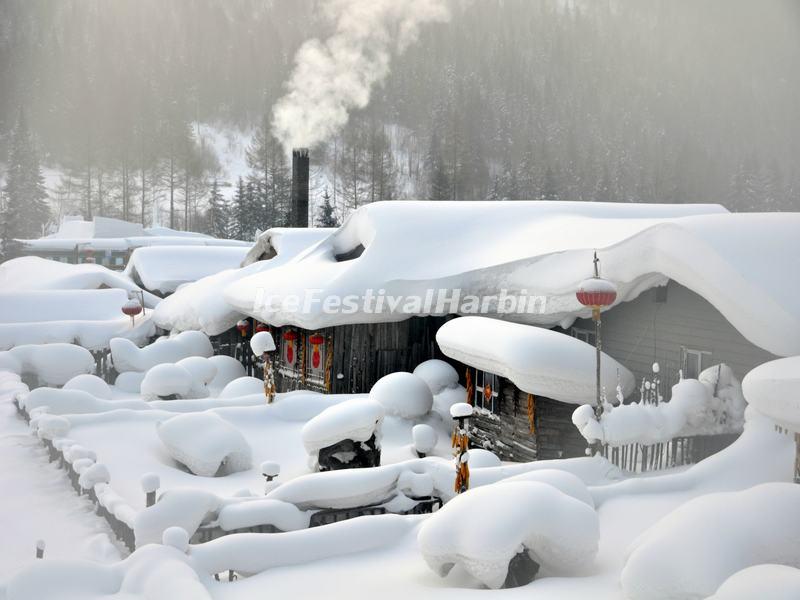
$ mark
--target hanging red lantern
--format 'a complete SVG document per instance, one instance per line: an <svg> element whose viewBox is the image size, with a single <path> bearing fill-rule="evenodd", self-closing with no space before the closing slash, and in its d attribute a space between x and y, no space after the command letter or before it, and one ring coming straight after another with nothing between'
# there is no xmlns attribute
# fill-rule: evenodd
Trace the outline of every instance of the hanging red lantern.
<svg viewBox="0 0 800 600"><path fill-rule="evenodd" d="M135 316L139 315L142 312L143 308L139 301L134 299L130 299L122 307L122 312L127 316L131 317L131 322L133 326L135 320Z"/></svg>
<svg viewBox="0 0 800 600"><path fill-rule="evenodd" d="M258 322L256 325L255 329L256 333L263 332L268 332L270 331L270 327L262 322Z"/></svg>
<svg viewBox="0 0 800 600"><path fill-rule="evenodd" d="M323 336L319 334L314 334L310 336L309 341L312 346L312 367L315 369L319 369L321 362L321 358L320 347L325 341Z"/></svg>
<svg viewBox="0 0 800 600"><path fill-rule="evenodd" d="M283 339L287 342L286 349L286 362L290 365L294 365L295 359L295 352L294 347L295 343L299 336L297 332L292 330L289 330L283 333Z"/></svg>
<svg viewBox="0 0 800 600"><path fill-rule="evenodd" d="M577 300L583 305L592 308L592 316L593 320L598 321L600 317L600 312L602 308L612 305L615 301L617 297L617 288L613 282L603 279L599 275L599 269L598 265L599 261L595 252L594 261L594 277L585 280L580 283L576 294Z"/></svg>
<svg viewBox="0 0 800 600"><path fill-rule="evenodd" d="M246 336L249 329L250 325L248 320L243 319L237 322L236 327L240 333L242 337Z"/></svg>

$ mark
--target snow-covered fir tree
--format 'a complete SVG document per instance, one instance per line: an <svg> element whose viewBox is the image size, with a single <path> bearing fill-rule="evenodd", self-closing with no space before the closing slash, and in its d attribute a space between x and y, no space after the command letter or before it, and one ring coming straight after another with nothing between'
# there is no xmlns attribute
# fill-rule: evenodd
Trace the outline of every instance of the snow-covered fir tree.
<svg viewBox="0 0 800 600"><path fill-rule="evenodd" d="M225 199L220 191L217 178L213 182L209 196L208 205L208 233L217 238L227 238L229 231L229 208Z"/></svg>
<svg viewBox="0 0 800 600"><path fill-rule="evenodd" d="M28 128L24 112L20 110L16 125L12 133L6 181L2 191L3 201L2 228L2 251L5 257L15 253L13 238L33 238L41 235L50 215L41 167L31 134Z"/></svg>
<svg viewBox="0 0 800 600"><path fill-rule="evenodd" d="M332 203L332 199L326 186L322 197L323 201L318 209L316 222L316 226L321 227L338 227L340 223L336 217L335 213L335 209Z"/></svg>

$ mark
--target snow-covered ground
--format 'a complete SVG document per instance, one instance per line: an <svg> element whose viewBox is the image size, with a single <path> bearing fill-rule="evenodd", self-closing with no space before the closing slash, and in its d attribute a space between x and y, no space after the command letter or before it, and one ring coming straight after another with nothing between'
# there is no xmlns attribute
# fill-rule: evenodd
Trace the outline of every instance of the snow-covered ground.
<svg viewBox="0 0 800 600"><path fill-rule="evenodd" d="M86 374L87 364L65 358L86 351L76 346L30 347L25 351L39 378L67 389L42 387L30 392L6 363L0 365L0 473L3 531L0 598L9 600L129 598L139 600L185 599L250 600L269 594L278 598L467 598L490 595L541 600L615 599L636 600L687 600L728 595L737 580L756 587L765 574L750 569L766 563L786 566L780 575L792 586L800 563L800 488L792 483L795 443L752 405L745 412L744 433L732 446L696 465L650 475L626 477L601 457L502 464L487 451L471 450L470 491L457 497L453 490L455 470L451 455L449 407L466 395L453 369L441 361L424 362L413 374L393 374L379 381L368 396L291 392L267 404L259 379L244 377L231 358L209 357L210 347L203 333L187 332L136 350L126 341L110 344L124 384L108 386ZM111 542L106 524L92 513L92 503L74 493L62 470L49 462L38 437L51 441L104 506L133 528L138 548L127 560ZM376 439L382 450L381 467L317 472L319 450L347 437L361 443ZM757 370L744 383L761 405L784 416L794 409L778 409L763 399L777 389L789 394L798 381L794 361L783 360ZM502 584L509 559L522 550L542 566L538 578L523 587L491 591ZM378 504L393 513L308 528L310 516L316 511ZM231 533L203 543L188 543L199 526L229 531L255 525L274 525L286 533ZM439 495L446 504L432 515L402 515L419 497ZM175 393L173 369L189 375L177 399L159 399ZM32 434L11 403L14 398L30 413ZM33 560L36 539L47 541L45 561ZM213 576L231 569L239 575L237 581L216 581ZM148 491L157 491L158 503L146 507ZM425 444L428 457L417 458L419 443Z"/></svg>

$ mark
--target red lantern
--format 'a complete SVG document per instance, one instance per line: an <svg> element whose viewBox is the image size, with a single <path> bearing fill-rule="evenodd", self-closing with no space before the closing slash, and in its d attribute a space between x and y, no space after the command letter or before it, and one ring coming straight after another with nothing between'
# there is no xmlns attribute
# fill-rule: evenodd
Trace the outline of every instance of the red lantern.
<svg viewBox="0 0 800 600"><path fill-rule="evenodd" d="M135 299L131 299L122 306L122 310L123 314L131 317L132 326L135 320L135 316L139 315L143 309L142 305Z"/></svg>
<svg viewBox="0 0 800 600"><path fill-rule="evenodd" d="M249 321L243 319L237 322L236 327L240 333L242 337L246 336L249 329Z"/></svg>
<svg viewBox="0 0 800 600"><path fill-rule="evenodd" d="M312 367L317 370L320 367L321 359L320 347L325 341L323 336L319 334L313 334L309 339L309 341L312 345Z"/></svg>
<svg viewBox="0 0 800 600"><path fill-rule="evenodd" d="M92 264L96 263L96 260L94 256L94 250L91 248L87 248L85 252L84 264L85 263Z"/></svg>
<svg viewBox="0 0 800 600"><path fill-rule="evenodd" d="M270 327L264 323L258 322L256 325L255 329L256 333L263 332L268 332L270 331Z"/></svg>
<svg viewBox="0 0 800 600"><path fill-rule="evenodd" d="M283 339L287 342L286 353L286 360L289 365L294 365L295 359L295 354L294 345L299 336L296 331L290 330L283 333Z"/></svg>
<svg viewBox="0 0 800 600"><path fill-rule="evenodd" d="M576 293L577 300L583 305L592 308L593 319L598 320L601 308L609 306L613 304L617 297L617 290L615 285L611 282L598 277L595 277L582 281Z"/></svg>

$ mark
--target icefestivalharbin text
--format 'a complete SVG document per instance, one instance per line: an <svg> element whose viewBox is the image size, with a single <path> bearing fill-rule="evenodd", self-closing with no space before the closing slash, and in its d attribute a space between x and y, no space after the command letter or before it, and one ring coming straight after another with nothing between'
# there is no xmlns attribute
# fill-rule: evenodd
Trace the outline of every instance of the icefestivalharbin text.
<svg viewBox="0 0 800 600"><path fill-rule="evenodd" d="M429 289L422 295L390 295L383 289L367 289L363 295L323 295L323 289L306 289L303 295L294 294L284 295L270 294L263 288L258 288L253 309L260 313L277 313L281 312L308 313L320 311L325 314L395 314L406 315L455 314L469 315L490 314L545 314L547 305L547 296L527 294L527 290L511 293L504 288L495 294L477 296L463 293L461 289Z"/></svg>

